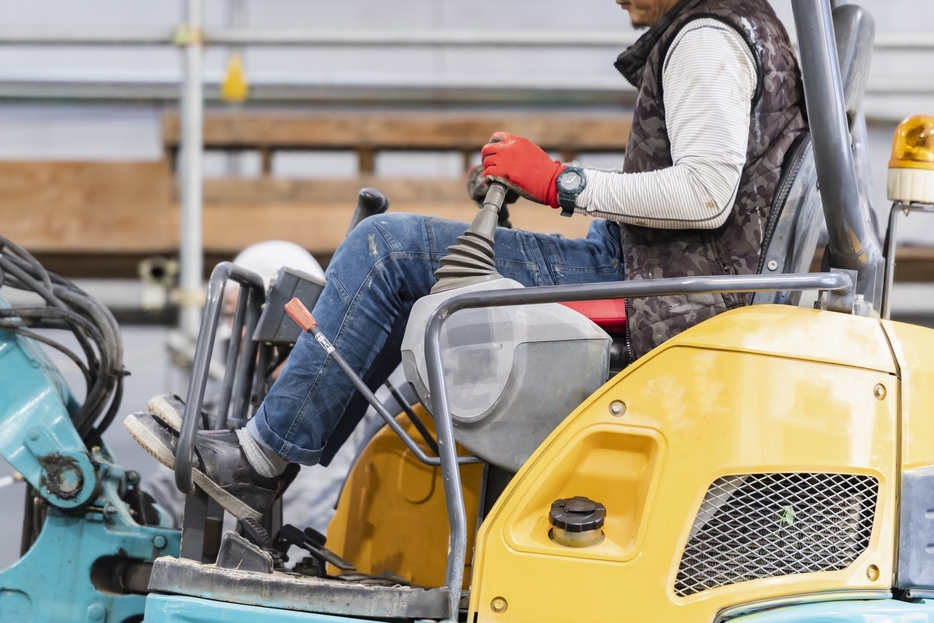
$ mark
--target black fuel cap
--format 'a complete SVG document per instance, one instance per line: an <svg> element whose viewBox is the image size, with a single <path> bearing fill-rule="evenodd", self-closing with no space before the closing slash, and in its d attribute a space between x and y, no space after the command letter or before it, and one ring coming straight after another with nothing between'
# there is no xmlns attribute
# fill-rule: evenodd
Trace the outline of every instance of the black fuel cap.
<svg viewBox="0 0 934 623"><path fill-rule="evenodd" d="M560 499L553 502L549 515L549 519L552 526L573 533L587 532L601 529L604 525L606 514L606 509L604 505L581 495L566 499Z"/></svg>

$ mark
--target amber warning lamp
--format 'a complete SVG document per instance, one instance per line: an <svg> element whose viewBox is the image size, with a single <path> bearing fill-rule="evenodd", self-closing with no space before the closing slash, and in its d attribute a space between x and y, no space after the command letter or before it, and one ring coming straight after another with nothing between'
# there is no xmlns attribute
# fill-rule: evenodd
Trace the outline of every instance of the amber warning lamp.
<svg viewBox="0 0 934 623"><path fill-rule="evenodd" d="M934 204L934 116L918 115L904 120L896 129L893 141L892 157L889 164L888 189L889 200L906 204L915 203Z"/></svg>

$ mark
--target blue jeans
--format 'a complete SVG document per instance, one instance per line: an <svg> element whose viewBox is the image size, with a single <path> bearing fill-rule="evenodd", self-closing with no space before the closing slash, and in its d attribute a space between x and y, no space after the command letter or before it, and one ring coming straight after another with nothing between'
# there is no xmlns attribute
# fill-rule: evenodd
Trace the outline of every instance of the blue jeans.
<svg viewBox="0 0 934 623"><path fill-rule="evenodd" d="M372 390L382 385L401 360L400 348L408 316L416 300L428 294L435 281L433 274L446 250L467 227L466 223L417 215L396 213L371 217L362 222L338 248L327 271L327 284L312 312L321 330ZM368 404L319 345L308 333L302 334L280 376L248 426L254 438L288 460L306 465L327 464L365 413ZM511 229L497 229L495 237L495 263L500 274L528 286L559 285L623 280L618 225L604 220L594 220L585 239L572 239Z"/></svg>

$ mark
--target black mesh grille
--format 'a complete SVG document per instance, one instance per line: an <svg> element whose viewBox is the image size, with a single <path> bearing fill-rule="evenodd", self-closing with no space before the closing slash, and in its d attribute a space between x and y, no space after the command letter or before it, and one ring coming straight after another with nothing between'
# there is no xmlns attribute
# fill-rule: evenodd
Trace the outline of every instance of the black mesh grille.
<svg viewBox="0 0 934 623"><path fill-rule="evenodd" d="M677 595L686 596L721 586L762 578L845 569L866 549L870 540L878 492L878 481L871 476L816 473L789 473L731 476L718 479L710 487L699 510L682 557L674 589Z"/></svg>

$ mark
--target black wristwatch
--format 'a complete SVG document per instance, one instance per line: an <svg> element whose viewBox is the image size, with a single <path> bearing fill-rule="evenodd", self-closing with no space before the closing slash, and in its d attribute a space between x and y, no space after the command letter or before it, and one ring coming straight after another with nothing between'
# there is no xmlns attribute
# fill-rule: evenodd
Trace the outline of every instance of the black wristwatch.
<svg viewBox="0 0 934 623"><path fill-rule="evenodd" d="M556 179L558 204L561 208L561 215L567 217L573 216L575 210L577 197L583 191L586 186L586 178L582 169L575 166L568 166Z"/></svg>

